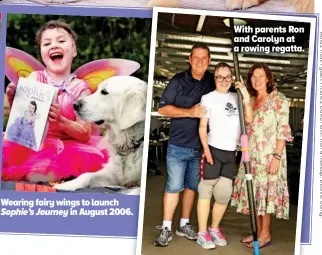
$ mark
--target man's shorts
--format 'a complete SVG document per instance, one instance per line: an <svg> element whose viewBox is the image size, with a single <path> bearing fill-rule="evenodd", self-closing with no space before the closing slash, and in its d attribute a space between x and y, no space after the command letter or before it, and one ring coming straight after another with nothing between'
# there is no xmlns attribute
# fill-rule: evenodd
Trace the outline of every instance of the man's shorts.
<svg viewBox="0 0 322 255"><path fill-rule="evenodd" d="M167 170L166 193L177 193L182 191L185 189L189 189L197 192L200 179L200 163L201 151L200 149L188 148L170 144L168 146L166 163L167 165Z"/></svg>

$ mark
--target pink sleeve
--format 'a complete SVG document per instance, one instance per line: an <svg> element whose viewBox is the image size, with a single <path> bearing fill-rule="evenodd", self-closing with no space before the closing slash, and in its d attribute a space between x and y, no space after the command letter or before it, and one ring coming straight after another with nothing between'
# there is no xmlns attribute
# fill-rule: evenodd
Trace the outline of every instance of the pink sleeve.
<svg viewBox="0 0 322 255"><path fill-rule="evenodd" d="M73 85L72 89L73 93L77 100L79 98L82 93L86 91L90 92L89 86L88 86L87 82L83 81L84 80L79 80L79 82L77 82Z"/></svg>
<svg viewBox="0 0 322 255"><path fill-rule="evenodd" d="M75 96L77 100L81 95L83 93L86 91L90 92L89 86L88 86L87 82L83 81L84 80L79 80L79 82L75 83L75 84L72 89L73 89L74 96ZM99 136L100 136L100 127L94 123L92 123L92 135Z"/></svg>
<svg viewBox="0 0 322 255"><path fill-rule="evenodd" d="M47 83L45 76L43 71L36 71L31 74L36 74L36 81L44 83ZM29 75L27 78L28 78L31 76Z"/></svg>

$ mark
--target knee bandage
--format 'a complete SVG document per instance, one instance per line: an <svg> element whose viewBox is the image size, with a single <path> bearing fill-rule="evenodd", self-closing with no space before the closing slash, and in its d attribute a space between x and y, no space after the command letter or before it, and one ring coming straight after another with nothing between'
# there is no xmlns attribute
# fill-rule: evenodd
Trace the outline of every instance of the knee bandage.
<svg viewBox="0 0 322 255"><path fill-rule="evenodd" d="M213 194L215 199L217 203L225 205L229 203L231 197L232 191L232 180L228 179L229 178L220 177L218 181L213 190Z"/></svg>
<svg viewBox="0 0 322 255"><path fill-rule="evenodd" d="M203 178L199 184L198 188L199 196L200 199L210 199L212 198L214 186L216 186L217 183L219 179L211 180L203 180Z"/></svg>

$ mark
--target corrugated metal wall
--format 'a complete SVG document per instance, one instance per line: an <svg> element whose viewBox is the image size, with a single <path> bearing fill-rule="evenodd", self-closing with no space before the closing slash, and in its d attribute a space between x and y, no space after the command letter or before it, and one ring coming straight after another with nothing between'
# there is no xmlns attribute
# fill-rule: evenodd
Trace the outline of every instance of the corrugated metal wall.
<svg viewBox="0 0 322 255"><path fill-rule="evenodd" d="M306 102L304 100L294 99L291 100L290 101L290 105L289 124L290 124L293 132L297 131L301 126L301 122L303 115L303 111L305 103Z"/></svg>
<svg viewBox="0 0 322 255"><path fill-rule="evenodd" d="M293 132L294 132L299 129L300 124L302 116L301 108L302 109L304 108L291 107L290 110L289 119L289 123L291 127L292 131Z"/></svg>

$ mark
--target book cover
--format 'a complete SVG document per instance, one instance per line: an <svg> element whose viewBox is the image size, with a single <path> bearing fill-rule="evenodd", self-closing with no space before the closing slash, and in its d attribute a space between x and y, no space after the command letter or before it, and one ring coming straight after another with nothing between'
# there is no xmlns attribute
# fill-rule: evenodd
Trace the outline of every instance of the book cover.
<svg viewBox="0 0 322 255"><path fill-rule="evenodd" d="M55 102L58 91L58 89L52 86L30 79L21 77L18 82L15 95L9 117L4 138L11 141L36 151L40 151L43 145L43 141L46 136L48 128L48 116L51 104Z"/></svg>

